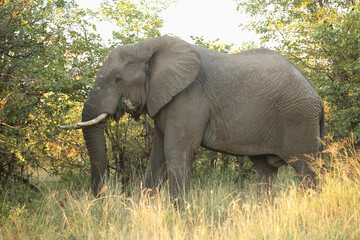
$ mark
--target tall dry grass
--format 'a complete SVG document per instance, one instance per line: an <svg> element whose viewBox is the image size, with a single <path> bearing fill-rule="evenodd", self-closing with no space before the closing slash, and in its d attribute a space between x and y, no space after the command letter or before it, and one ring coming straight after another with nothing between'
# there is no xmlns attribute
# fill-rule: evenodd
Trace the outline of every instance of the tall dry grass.
<svg viewBox="0 0 360 240"><path fill-rule="evenodd" d="M282 168L272 194L268 196L257 196L255 182L249 179L242 187L223 172L195 181L183 209L177 212L172 208L166 188L152 197L140 197L139 187L135 186L131 194L127 196L113 187L114 192L100 199L95 199L87 194L87 189L74 191L55 185L47 186L43 193L43 199L34 209L23 206L12 208L7 218L1 219L0 239L160 239L360 239L360 153L355 151L348 140L327 145L328 170L319 178L318 190L304 192L299 189L293 179L294 175L290 168Z"/></svg>

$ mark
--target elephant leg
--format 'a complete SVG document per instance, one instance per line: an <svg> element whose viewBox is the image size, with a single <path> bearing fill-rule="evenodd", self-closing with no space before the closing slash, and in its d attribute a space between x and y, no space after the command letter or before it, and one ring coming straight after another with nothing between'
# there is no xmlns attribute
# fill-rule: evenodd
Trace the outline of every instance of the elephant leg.
<svg viewBox="0 0 360 240"><path fill-rule="evenodd" d="M186 196L190 189L190 184L192 164L194 156L195 150L200 146L201 138L202 134L199 133L200 130L196 131L188 128L180 134L178 133L182 131L175 128L165 133L165 154L167 170L167 174L169 183L169 192L175 207L177 210L181 206L185 196Z"/></svg>
<svg viewBox="0 0 360 240"><path fill-rule="evenodd" d="M276 178L278 171L278 166L273 166L268 163L271 162L278 162L274 160L282 160L276 156L268 155L262 155L260 156L251 156L249 157L252 162L255 169L259 175L259 188L258 190L262 193L269 193Z"/></svg>
<svg viewBox="0 0 360 240"><path fill-rule="evenodd" d="M190 146L186 146L186 144L182 144L175 146L168 144L166 152L165 150L166 158L167 171L169 183L169 188L170 194L176 207L180 206L183 199L189 191L190 187L191 168L193 159L194 151L190 150Z"/></svg>
<svg viewBox="0 0 360 240"><path fill-rule="evenodd" d="M143 188L149 190L154 190L158 187L159 187L166 173L166 169L164 149L164 137L162 132L155 126L154 133L154 139L152 148L150 154L145 173L145 176L143 184Z"/></svg>
<svg viewBox="0 0 360 240"><path fill-rule="evenodd" d="M164 140L164 147L167 171L167 175L169 184L169 192L173 201L175 208L179 208L190 189L190 181L192 165L195 151L200 145L206 128L209 121L209 114L208 109L204 106L202 101L194 101L193 93L196 97L198 93L195 88L189 88L186 94L180 95L174 98L164 111L165 115L163 117L159 116L159 125L163 126Z"/></svg>
<svg viewBox="0 0 360 240"><path fill-rule="evenodd" d="M312 158L304 155L300 155L296 157L291 158L293 159L287 162L295 169L295 170L298 176L300 185L303 189L315 188L316 184L315 179L315 174L314 170L311 165L312 161L313 162Z"/></svg>

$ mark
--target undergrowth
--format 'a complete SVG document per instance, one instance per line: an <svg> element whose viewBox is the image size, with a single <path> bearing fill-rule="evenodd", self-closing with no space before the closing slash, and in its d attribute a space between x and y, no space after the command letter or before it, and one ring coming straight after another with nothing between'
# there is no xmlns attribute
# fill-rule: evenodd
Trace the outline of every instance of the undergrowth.
<svg viewBox="0 0 360 240"><path fill-rule="evenodd" d="M108 188L106 196L96 199L90 195L88 183L81 185L81 181L72 184L57 181L53 182L38 179L41 183L41 194L32 195L23 189L18 189L16 193L1 193L0 214L0 239L176 239L360 239L360 153L355 151L349 140L330 144L327 147L327 170L320 176L317 189L304 192L298 186L294 172L290 167L281 168L276 184L271 194L265 196L257 194L255 178L249 177L240 182L235 180L237 174L229 170L216 171L202 178L195 178L192 183L192 189L181 211L175 211L169 199L167 188L163 187L159 192L151 197L141 195L140 182L135 180L129 191L120 191L121 187L114 184Z"/></svg>

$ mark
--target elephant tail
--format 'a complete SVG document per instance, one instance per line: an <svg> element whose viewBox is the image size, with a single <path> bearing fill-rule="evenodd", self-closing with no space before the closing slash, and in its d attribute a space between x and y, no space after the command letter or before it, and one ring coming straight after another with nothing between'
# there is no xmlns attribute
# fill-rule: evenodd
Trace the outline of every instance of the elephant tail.
<svg viewBox="0 0 360 240"><path fill-rule="evenodd" d="M325 149L324 139L325 135L325 115L324 106L322 106L320 118L320 136L321 144L320 148L321 158L325 161L326 156Z"/></svg>

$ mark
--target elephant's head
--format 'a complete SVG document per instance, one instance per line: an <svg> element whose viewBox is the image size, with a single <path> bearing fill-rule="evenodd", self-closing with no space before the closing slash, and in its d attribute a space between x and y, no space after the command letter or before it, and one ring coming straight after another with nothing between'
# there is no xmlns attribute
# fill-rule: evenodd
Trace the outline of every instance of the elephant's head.
<svg viewBox="0 0 360 240"><path fill-rule="evenodd" d="M84 137L89 154L91 163L91 181L93 194L97 196L102 186L102 179L105 173L106 167L106 149L104 133L104 127L107 116L115 114L120 100L125 99L140 113L147 113L152 117L156 115L173 97L188 86L197 76L200 64L200 56L191 45L181 40L170 37L159 37L152 39L146 40L138 44L132 44L120 46L113 50L105 61L98 73L95 84L95 88L90 93L84 105L82 115L82 123L78 123L75 127L82 128Z"/></svg>

